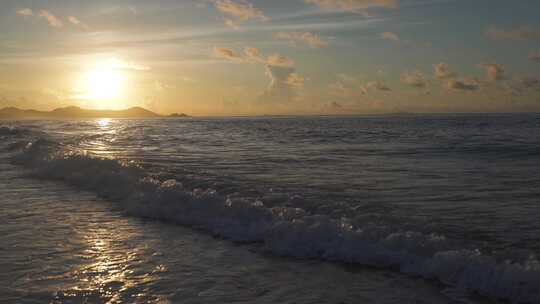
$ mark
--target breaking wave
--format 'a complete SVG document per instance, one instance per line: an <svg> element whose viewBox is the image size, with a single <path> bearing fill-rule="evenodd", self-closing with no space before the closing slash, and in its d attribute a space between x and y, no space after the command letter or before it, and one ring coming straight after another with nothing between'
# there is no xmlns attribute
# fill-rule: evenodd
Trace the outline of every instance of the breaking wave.
<svg viewBox="0 0 540 304"><path fill-rule="evenodd" d="M466 249L440 235L406 231L389 233L382 229L353 226L347 219L333 219L325 215L313 215L301 208L265 206L265 202L225 196L212 189L188 189L176 180L161 180L146 173L144 169L133 163L93 157L82 151L70 149L55 141L42 138L34 141L20 141L11 145L11 150L18 149L18 153L13 156L12 161L31 170L34 177L61 181L78 188L93 191L102 197L117 203L130 215L168 221L208 231L214 235L234 241L259 243L267 250L278 255L302 258L311 258L395 269L408 274L428 279L433 279L466 292L477 293L488 297L508 300L515 303L540 303L540 262L533 256L518 262L501 260L473 249ZM0 136L15 136L25 133L20 130L1 127Z"/></svg>

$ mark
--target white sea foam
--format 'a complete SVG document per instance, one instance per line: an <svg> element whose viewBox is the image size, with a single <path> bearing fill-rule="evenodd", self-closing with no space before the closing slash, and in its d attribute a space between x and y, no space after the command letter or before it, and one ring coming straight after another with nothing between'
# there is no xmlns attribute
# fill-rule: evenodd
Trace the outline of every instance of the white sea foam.
<svg viewBox="0 0 540 304"><path fill-rule="evenodd" d="M509 300L515 303L540 303L540 263L533 257L519 263L501 262L476 250L465 249L439 235L428 235L417 232L398 232L383 234L353 226L345 219L337 220L325 215L312 215L300 208L284 207L266 207L264 202L224 196L211 189L187 189L175 180L160 181L148 175L143 169L132 164L121 163L115 160L94 158L83 153L67 150L54 141L41 139L29 144L17 145L24 150L13 159L15 163L34 169L35 177L60 180L77 187L95 192L101 196L119 203L127 213L138 216L169 221L205 230L217 236L240 242L259 242L272 253L285 256L321 259L396 269L409 274L435 280L468 292L475 292L489 297Z"/></svg>

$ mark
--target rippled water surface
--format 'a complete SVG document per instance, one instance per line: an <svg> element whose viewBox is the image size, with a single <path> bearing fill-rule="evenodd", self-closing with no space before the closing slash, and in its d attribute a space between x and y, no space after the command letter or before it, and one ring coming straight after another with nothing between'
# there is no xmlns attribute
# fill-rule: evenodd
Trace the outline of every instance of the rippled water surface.
<svg viewBox="0 0 540 304"><path fill-rule="evenodd" d="M0 302L36 301L79 302L193 302L330 303L385 302L394 303L449 302L457 299L483 302L454 289L457 283L489 296L498 288L519 299L540 299L530 292L538 283L540 267L534 257L540 250L540 116L535 114L512 115L390 116L296 118L245 118L165 120L127 120L2 122L0 132L3 148L0 187L1 246L2 286ZM154 183L131 183L137 177L163 182L162 190L148 190ZM505 260L525 265L514 274L501 268ZM162 205L197 199L187 210ZM106 158L130 167L137 166L136 173L96 159ZM417 275L450 284L452 289L418 279ZM444 258L454 251L465 257L465 271L456 257ZM471 279L471 273L484 272L493 273L493 277ZM21 162L17 148L33 148ZM491 260L476 262L474 249ZM381 248L359 247L365 241L375 242ZM396 267L416 275L412 278L392 270ZM210 237L212 233L226 239L241 240L240 244ZM490 282L476 288L473 280ZM215 206L217 199L223 197L224 207ZM302 259L279 258L280 254ZM319 260L337 260L337 265ZM360 268L362 264L382 269ZM180 215L190 213L191 221ZM294 211L304 215L285 215Z"/></svg>
<svg viewBox="0 0 540 304"><path fill-rule="evenodd" d="M369 269L352 269L348 267L311 261L283 259L269 256L255 247L239 246L179 226L127 217L116 211L113 206L89 193L77 191L55 183L33 181L22 177L16 168L2 164L0 182L1 210L0 243L0 303L309 303L356 303L360 301L384 303L450 303L449 298L441 294L438 288L420 280L411 280L400 274Z"/></svg>

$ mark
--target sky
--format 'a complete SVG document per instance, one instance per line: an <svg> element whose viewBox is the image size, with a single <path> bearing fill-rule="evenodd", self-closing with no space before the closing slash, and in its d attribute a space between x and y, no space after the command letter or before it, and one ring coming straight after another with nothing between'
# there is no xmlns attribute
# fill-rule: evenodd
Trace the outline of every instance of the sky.
<svg viewBox="0 0 540 304"><path fill-rule="evenodd" d="M0 107L12 106L45 110L74 105L86 108L113 109L141 106L160 113L184 112L193 115L349 114L411 112L540 112L540 0L187 0L1 0L0 8Z"/></svg>

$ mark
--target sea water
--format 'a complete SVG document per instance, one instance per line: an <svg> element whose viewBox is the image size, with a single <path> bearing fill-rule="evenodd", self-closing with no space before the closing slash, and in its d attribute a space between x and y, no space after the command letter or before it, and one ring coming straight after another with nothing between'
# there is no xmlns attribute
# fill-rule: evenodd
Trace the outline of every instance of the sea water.
<svg viewBox="0 0 540 304"><path fill-rule="evenodd" d="M344 117L285 117L131 120L2 121L0 129L0 302L13 303L124 303L237 303L441 303L507 300L517 303L540 303L540 265L537 258L540 248L540 114L466 114L460 115L395 115Z"/></svg>

